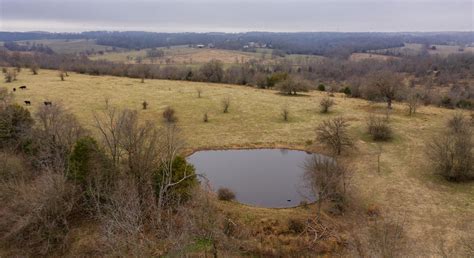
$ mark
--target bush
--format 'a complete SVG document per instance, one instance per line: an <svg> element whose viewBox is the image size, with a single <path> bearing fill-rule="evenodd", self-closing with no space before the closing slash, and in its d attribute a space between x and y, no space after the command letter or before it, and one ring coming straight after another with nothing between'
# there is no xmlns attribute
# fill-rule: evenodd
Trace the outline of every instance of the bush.
<svg viewBox="0 0 474 258"><path fill-rule="evenodd" d="M288 121L289 119L289 114L290 112L288 106L284 105L286 106L283 106L281 111L281 115L284 121Z"/></svg>
<svg viewBox="0 0 474 258"><path fill-rule="evenodd" d="M163 112L163 118L164 118L166 122L170 123L174 123L178 120L175 114L175 110L172 108L168 106L168 108L167 106Z"/></svg>
<svg viewBox="0 0 474 258"><path fill-rule="evenodd" d="M473 109L474 107L474 103L472 101L465 99L461 99L463 100L459 100L456 105L458 108L467 109Z"/></svg>
<svg viewBox="0 0 474 258"><path fill-rule="evenodd" d="M276 88L282 93L290 95L297 95L298 92L305 92L309 91L310 87L309 82L305 80L301 79L297 79L289 78L285 80L280 82L276 85Z"/></svg>
<svg viewBox="0 0 474 258"><path fill-rule="evenodd" d="M457 114L448 121L448 125L444 132L436 136L426 145L428 157L431 160L434 171L450 181L458 181L471 180L474 176L474 157L472 151L474 147L472 139L473 135L472 131L472 127L468 119L464 118L462 114Z"/></svg>
<svg viewBox="0 0 474 258"><path fill-rule="evenodd" d="M321 111L321 113L328 113L331 106L335 105L335 101L328 97L326 97L322 99L320 103Z"/></svg>
<svg viewBox="0 0 474 258"><path fill-rule="evenodd" d="M223 110L223 113L228 113L231 101L229 97L225 97L226 98L222 99L222 102L221 102Z"/></svg>
<svg viewBox="0 0 474 258"><path fill-rule="evenodd" d="M323 84L319 84L318 86L318 90L321 91L325 91L326 89L325 85Z"/></svg>
<svg viewBox="0 0 474 258"><path fill-rule="evenodd" d="M230 189L226 188L219 188L217 192L218 198L220 200L227 201L234 200L235 198L235 194Z"/></svg>
<svg viewBox="0 0 474 258"><path fill-rule="evenodd" d="M449 108L453 108L453 104L451 98L446 96L443 96L441 100L440 106L441 105L443 107Z"/></svg>
<svg viewBox="0 0 474 258"><path fill-rule="evenodd" d="M388 120L387 118L379 116L371 116L368 118L367 125L368 133L371 135L373 140L378 141L386 141L391 139L392 137L392 131L389 125Z"/></svg>
<svg viewBox="0 0 474 258"><path fill-rule="evenodd" d="M208 114L206 111L203 116L203 122L207 122L206 123L209 121Z"/></svg>
<svg viewBox="0 0 474 258"><path fill-rule="evenodd" d="M343 88L339 91L342 93L343 93L347 96L351 96L352 93L351 88L346 86L346 87Z"/></svg>
<svg viewBox="0 0 474 258"><path fill-rule="evenodd" d="M288 221L288 230L293 232L297 234L302 233L305 229L305 225L301 220L290 218Z"/></svg>
<svg viewBox="0 0 474 258"><path fill-rule="evenodd" d="M63 247L67 239L70 226L69 223L72 215L77 207L77 201L80 196L73 185L69 183L63 175L49 172L43 172L39 177L28 183L18 183L15 196L6 203L2 203L2 212L0 215L0 230L2 233L2 243L11 246L15 246L22 249L27 252L32 252L34 256L50 254L52 250Z"/></svg>

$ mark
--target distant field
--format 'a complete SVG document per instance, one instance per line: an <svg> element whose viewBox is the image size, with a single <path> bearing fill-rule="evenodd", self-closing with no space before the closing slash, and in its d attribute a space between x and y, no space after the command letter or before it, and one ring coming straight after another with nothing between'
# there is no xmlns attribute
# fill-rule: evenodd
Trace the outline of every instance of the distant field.
<svg viewBox="0 0 474 258"><path fill-rule="evenodd" d="M219 60L226 64L229 64L241 62L246 62L253 58L258 58L259 54L237 51L216 49L200 48L192 48L181 46L177 46L169 48L159 48L164 51L164 57L156 59L156 63L163 64L174 64L178 65L187 64L199 64L207 62L213 59ZM146 49L142 50L135 50L105 53L104 55L94 55L89 58L96 60L103 59L115 62L133 63L137 63L137 58L141 58L143 63L151 63L150 59L146 57Z"/></svg>
<svg viewBox="0 0 474 258"><path fill-rule="evenodd" d="M39 44L43 44L51 48L54 52L62 54L68 54L77 53L94 50L95 51L103 51L112 50L114 47L100 45L96 44L94 40L88 40L81 39L77 40L36 40L22 41L18 41L19 44L26 44L26 42L34 43Z"/></svg>
<svg viewBox="0 0 474 258"><path fill-rule="evenodd" d="M403 47L383 49L379 50L370 51L371 53L375 53L382 54L388 51L389 52L397 55L399 54L403 56L411 56L419 54L423 48L423 44L407 43ZM459 51L461 47L460 46L444 45L433 45L437 48L434 50L428 48L428 53L433 55L437 55L446 56L450 54L467 52L474 53L474 47L462 47L463 51Z"/></svg>
<svg viewBox="0 0 474 258"><path fill-rule="evenodd" d="M394 57L386 55L379 54L365 53L352 53L349 59L352 61L357 61L366 60L368 59L373 60L386 61L392 59L398 59L398 57Z"/></svg>
<svg viewBox="0 0 474 258"><path fill-rule="evenodd" d="M271 49L259 49L255 52L249 52L219 49L199 48L191 48L187 46L176 46L169 48L159 48L164 51L164 57L156 59L155 63L167 65L198 65L208 62L213 59L219 60L228 65L239 63L246 62L252 59L263 60L264 63L269 63L283 59L282 57L272 58ZM106 53L102 55L98 55L98 54L90 56L91 59L96 60L104 59L115 62L132 63L137 63L137 58L141 58L143 63L150 63L153 61L146 57L146 49L142 50L136 50L113 52ZM319 60L324 57L308 55L288 55L283 58L299 64L302 64L310 61Z"/></svg>

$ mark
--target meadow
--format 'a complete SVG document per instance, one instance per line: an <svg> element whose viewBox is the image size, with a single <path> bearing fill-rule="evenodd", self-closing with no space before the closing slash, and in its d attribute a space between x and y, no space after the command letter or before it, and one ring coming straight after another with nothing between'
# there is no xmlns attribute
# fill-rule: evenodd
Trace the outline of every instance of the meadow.
<svg viewBox="0 0 474 258"><path fill-rule="evenodd" d="M460 184L447 182L432 173L425 154L425 144L445 126L447 119L458 111L429 106L421 107L416 115L409 116L404 103L395 103L389 119L395 135L394 140L383 143L374 143L366 132L367 117L373 113L385 114L386 104L346 97L342 94L334 94L336 104L329 114L320 114L319 103L328 93L313 91L295 96L283 95L276 91L233 85L161 80L147 80L143 83L136 79L106 76L92 76L70 73L65 81L61 81L56 70L40 70L37 76L24 69L18 76L18 80L11 83L1 83L2 87L11 88L26 85L27 89L14 92L14 100L20 104L29 99L33 105L26 107L33 113L47 100L64 106L78 117L82 124L94 132L93 113L104 108L105 100L115 106L139 110L142 119L163 123L162 112L166 106L174 107L186 144L185 154L201 149L280 147L299 149L322 153L327 151L315 141L315 127L325 119L343 116L350 121L350 133L355 143L354 149L344 154L350 160L353 177L351 188L352 207L342 219L342 223L364 228L364 219L356 216L371 206L379 207L384 217L403 218L406 222L407 234L413 247L413 256L421 252L434 255L441 241L454 248L460 237L467 237L472 234L474 207L474 186L473 182ZM299 208L277 210L244 206L239 204L222 202L218 205L222 211L238 214L239 219L250 224L259 224L261 220L272 219L282 221L290 217L307 216L311 214L310 210ZM231 101L229 113L222 113L221 100L229 97ZM290 120L285 123L280 114L283 106L289 106ZM380 151L381 171L377 171L377 155ZM142 110L142 101L149 103L148 110ZM203 114L208 112L209 122L203 122ZM197 95L198 89L202 90L201 97Z"/></svg>
<svg viewBox="0 0 474 258"><path fill-rule="evenodd" d="M245 63L253 59L259 60L264 64L274 63L279 60L287 60L299 64L303 64L312 61L320 60L323 56L309 55L302 55L294 54L283 57L272 57L272 49L257 49L256 52L247 52L243 51L208 48L194 48L186 46L173 46L169 48L157 48L163 50L164 56L155 60L154 63L162 65L200 65L208 62L214 59L220 61L226 66L233 65L231 64ZM97 54L88 56L91 60L105 60L115 62L128 63L133 64L137 63L137 58L141 58L141 63L148 64L152 63L152 60L146 56L147 49L140 50L128 50L108 52L101 55Z"/></svg>
<svg viewBox="0 0 474 258"><path fill-rule="evenodd" d="M64 54L71 54L84 52L89 51L109 51L113 49L113 47L101 45L96 44L95 40L84 40L86 39L68 40L58 39L56 40L49 39L45 40L38 40L20 41L16 42L21 45L27 43L27 42L31 43L42 44L51 48L55 53Z"/></svg>

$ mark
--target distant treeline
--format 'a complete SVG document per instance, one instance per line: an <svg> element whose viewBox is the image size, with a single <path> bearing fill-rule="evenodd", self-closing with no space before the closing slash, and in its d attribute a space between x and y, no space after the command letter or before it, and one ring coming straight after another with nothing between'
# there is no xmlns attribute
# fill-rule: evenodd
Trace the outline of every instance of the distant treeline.
<svg viewBox="0 0 474 258"><path fill-rule="evenodd" d="M53 54L55 52L50 48L42 44L30 43L23 44L21 45L15 42L5 42L4 45L5 48L12 51L28 51L41 52L49 54Z"/></svg>
<svg viewBox="0 0 474 258"><path fill-rule="evenodd" d="M322 32L281 33L259 32L237 33L160 33L135 31L125 32L117 32L98 31L94 32L70 33L56 33L34 32L21 33L17 32L0 32L0 41L36 40L41 39L95 39L97 44L132 49L138 49L179 45L211 44L217 48L237 50L247 49L252 51L251 41L256 46L263 46L283 51L288 54L309 54L336 57L346 57L352 53L403 46L405 42L427 44L459 44L463 45L472 43L474 38L474 32L450 32L428 33L369 33L365 32L357 33Z"/></svg>

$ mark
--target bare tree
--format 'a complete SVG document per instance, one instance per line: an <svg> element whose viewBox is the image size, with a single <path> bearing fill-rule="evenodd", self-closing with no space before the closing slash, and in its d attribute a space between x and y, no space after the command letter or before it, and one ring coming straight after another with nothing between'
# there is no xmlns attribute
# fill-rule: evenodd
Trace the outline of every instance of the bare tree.
<svg viewBox="0 0 474 258"><path fill-rule="evenodd" d="M410 116L416 113L417 110L420 105L420 96L416 93L410 93L407 98L406 103L408 111L408 112Z"/></svg>
<svg viewBox="0 0 474 258"><path fill-rule="evenodd" d="M288 78L288 79L282 81L278 83L275 87L281 91L279 92L285 93L289 95L297 95L297 92L306 92L310 89L310 85L308 81L301 79Z"/></svg>
<svg viewBox="0 0 474 258"><path fill-rule="evenodd" d="M330 108L335 104L334 100L326 96L326 97L321 100L320 105L321 109L321 113L328 113Z"/></svg>
<svg viewBox="0 0 474 258"><path fill-rule="evenodd" d="M377 91L378 95L384 99L387 103L387 106L390 110L392 107L392 101L396 98L398 93L402 89L403 83L401 77L393 72L386 70L381 71L374 74L370 77L370 85Z"/></svg>
<svg viewBox="0 0 474 258"><path fill-rule="evenodd" d="M201 95L203 91L202 88L198 87L196 90L198 98L201 98Z"/></svg>
<svg viewBox="0 0 474 258"><path fill-rule="evenodd" d="M347 122L347 120L341 117L338 117L333 119L323 121L316 129L317 139L320 142L324 144L328 147L332 149L335 154L340 155L344 147L350 147L353 145L351 137L348 135L347 128L349 125Z"/></svg>
<svg viewBox="0 0 474 258"><path fill-rule="evenodd" d="M37 75L38 73L39 67L36 63L32 63L30 66L30 71L31 71L33 75Z"/></svg>
<svg viewBox="0 0 474 258"><path fill-rule="evenodd" d="M123 153L123 151L120 146L120 140L122 137L120 128L122 128L124 121L122 112L118 109L109 105L109 102L106 98L105 103L105 108L100 112L95 112L93 115L95 123L95 127L99 132L103 141L103 144L112 158L113 164L117 168L119 164Z"/></svg>
<svg viewBox="0 0 474 258"><path fill-rule="evenodd" d="M60 77L61 81L65 81L65 72L61 70L58 72L58 76Z"/></svg>
<svg viewBox="0 0 474 258"><path fill-rule="evenodd" d="M225 97L224 99L223 97L221 104L222 104L223 112L224 113L228 113L231 102L230 97Z"/></svg>
<svg viewBox="0 0 474 258"><path fill-rule="evenodd" d="M288 121L289 119L289 115L290 113L288 105L284 105L281 110L281 115L284 121Z"/></svg>
<svg viewBox="0 0 474 258"><path fill-rule="evenodd" d="M306 185L317 199L318 205L317 214L317 221L320 222L321 207L323 202L330 200L338 202L344 202L344 196L345 196L350 177L347 168L336 160L332 158L314 154L305 161L304 167L305 169L304 178Z"/></svg>
<svg viewBox="0 0 474 258"><path fill-rule="evenodd" d="M84 136L86 132L74 115L69 112L59 104L43 106L38 109L36 114L37 124L34 137L37 141L38 147L39 148L38 159L39 165L45 168L53 170L57 172L62 172L67 170L68 162L68 157L78 139Z"/></svg>

